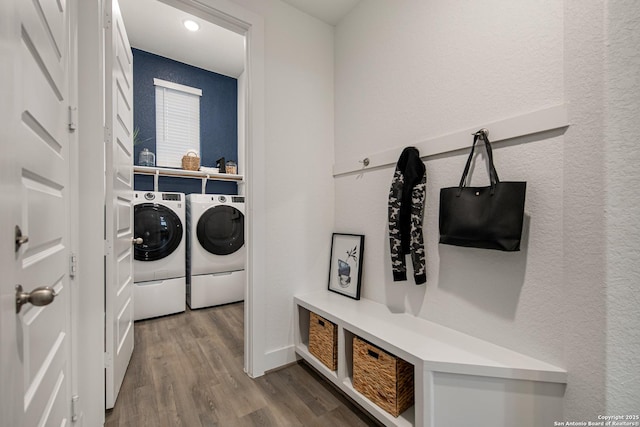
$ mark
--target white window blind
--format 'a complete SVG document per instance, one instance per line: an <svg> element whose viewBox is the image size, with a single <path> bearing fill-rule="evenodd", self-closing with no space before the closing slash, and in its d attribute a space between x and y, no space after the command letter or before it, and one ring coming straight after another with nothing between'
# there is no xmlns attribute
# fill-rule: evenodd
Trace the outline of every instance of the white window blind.
<svg viewBox="0 0 640 427"><path fill-rule="evenodd" d="M154 79L156 102L156 165L163 167L181 167L182 156L188 151L195 149L200 154L200 97L203 92L199 89L164 81L159 79Z"/></svg>

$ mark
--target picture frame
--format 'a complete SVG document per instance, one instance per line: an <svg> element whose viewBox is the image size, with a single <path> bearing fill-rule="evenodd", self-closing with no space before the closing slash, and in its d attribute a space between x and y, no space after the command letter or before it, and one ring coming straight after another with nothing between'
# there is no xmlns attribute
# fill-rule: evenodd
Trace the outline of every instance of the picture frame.
<svg viewBox="0 0 640 427"><path fill-rule="evenodd" d="M332 238L328 290L356 300L360 300L364 241L364 235L336 233L333 233Z"/></svg>

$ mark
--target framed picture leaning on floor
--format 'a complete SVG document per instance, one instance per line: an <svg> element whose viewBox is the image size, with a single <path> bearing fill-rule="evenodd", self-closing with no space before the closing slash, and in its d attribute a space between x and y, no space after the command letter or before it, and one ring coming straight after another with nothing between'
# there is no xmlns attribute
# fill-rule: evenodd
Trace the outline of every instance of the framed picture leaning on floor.
<svg viewBox="0 0 640 427"><path fill-rule="evenodd" d="M364 245L364 235L333 233L330 260L330 272L328 288L329 290L357 300L360 299L362 268L362 260Z"/></svg>

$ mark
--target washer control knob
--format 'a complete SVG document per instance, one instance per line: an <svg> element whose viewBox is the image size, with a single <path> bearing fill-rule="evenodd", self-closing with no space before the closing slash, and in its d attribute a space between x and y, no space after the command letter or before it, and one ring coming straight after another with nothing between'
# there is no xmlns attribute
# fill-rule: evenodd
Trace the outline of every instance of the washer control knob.
<svg viewBox="0 0 640 427"><path fill-rule="evenodd" d="M155 198L155 194L149 192L145 194L145 199L150 200L154 200Z"/></svg>

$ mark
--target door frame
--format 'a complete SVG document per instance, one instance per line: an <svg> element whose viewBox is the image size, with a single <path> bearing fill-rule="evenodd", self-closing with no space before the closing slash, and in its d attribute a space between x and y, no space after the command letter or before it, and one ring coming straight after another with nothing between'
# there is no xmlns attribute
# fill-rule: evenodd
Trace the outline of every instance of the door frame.
<svg viewBox="0 0 640 427"><path fill-rule="evenodd" d="M77 246L78 284L74 306L77 311L74 375L75 393L78 397L79 426L104 425L105 414L105 232L106 174L105 167L105 95L104 31L103 26L104 4L102 0L90 1L77 1L77 18L75 22L77 33L77 54L78 156L76 165L78 202L76 217L78 236ZM102 173L96 173L96 166L102 167Z"/></svg>
<svg viewBox="0 0 640 427"><path fill-rule="evenodd" d="M78 230L78 280L76 312L77 356L76 369L77 387L73 392L79 396L80 417L85 425L102 425L104 421L105 380L104 375L104 318L105 302L104 237L105 174L95 172L96 165L104 165L104 77L104 5L102 0L77 1L77 10L78 144L77 154L78 196L77 218ZM262 376L265 370L266 307L259 302L266 300L266 290L262 281L266 271L265 255L266 251L266 182L265 147L264 18L228 0L160 0L165 3L245 36L246 47L244 103L246 107L244 124L245 142L244 164L245 178L247 256L245 294L245 372L251 377Z"/></svg>

